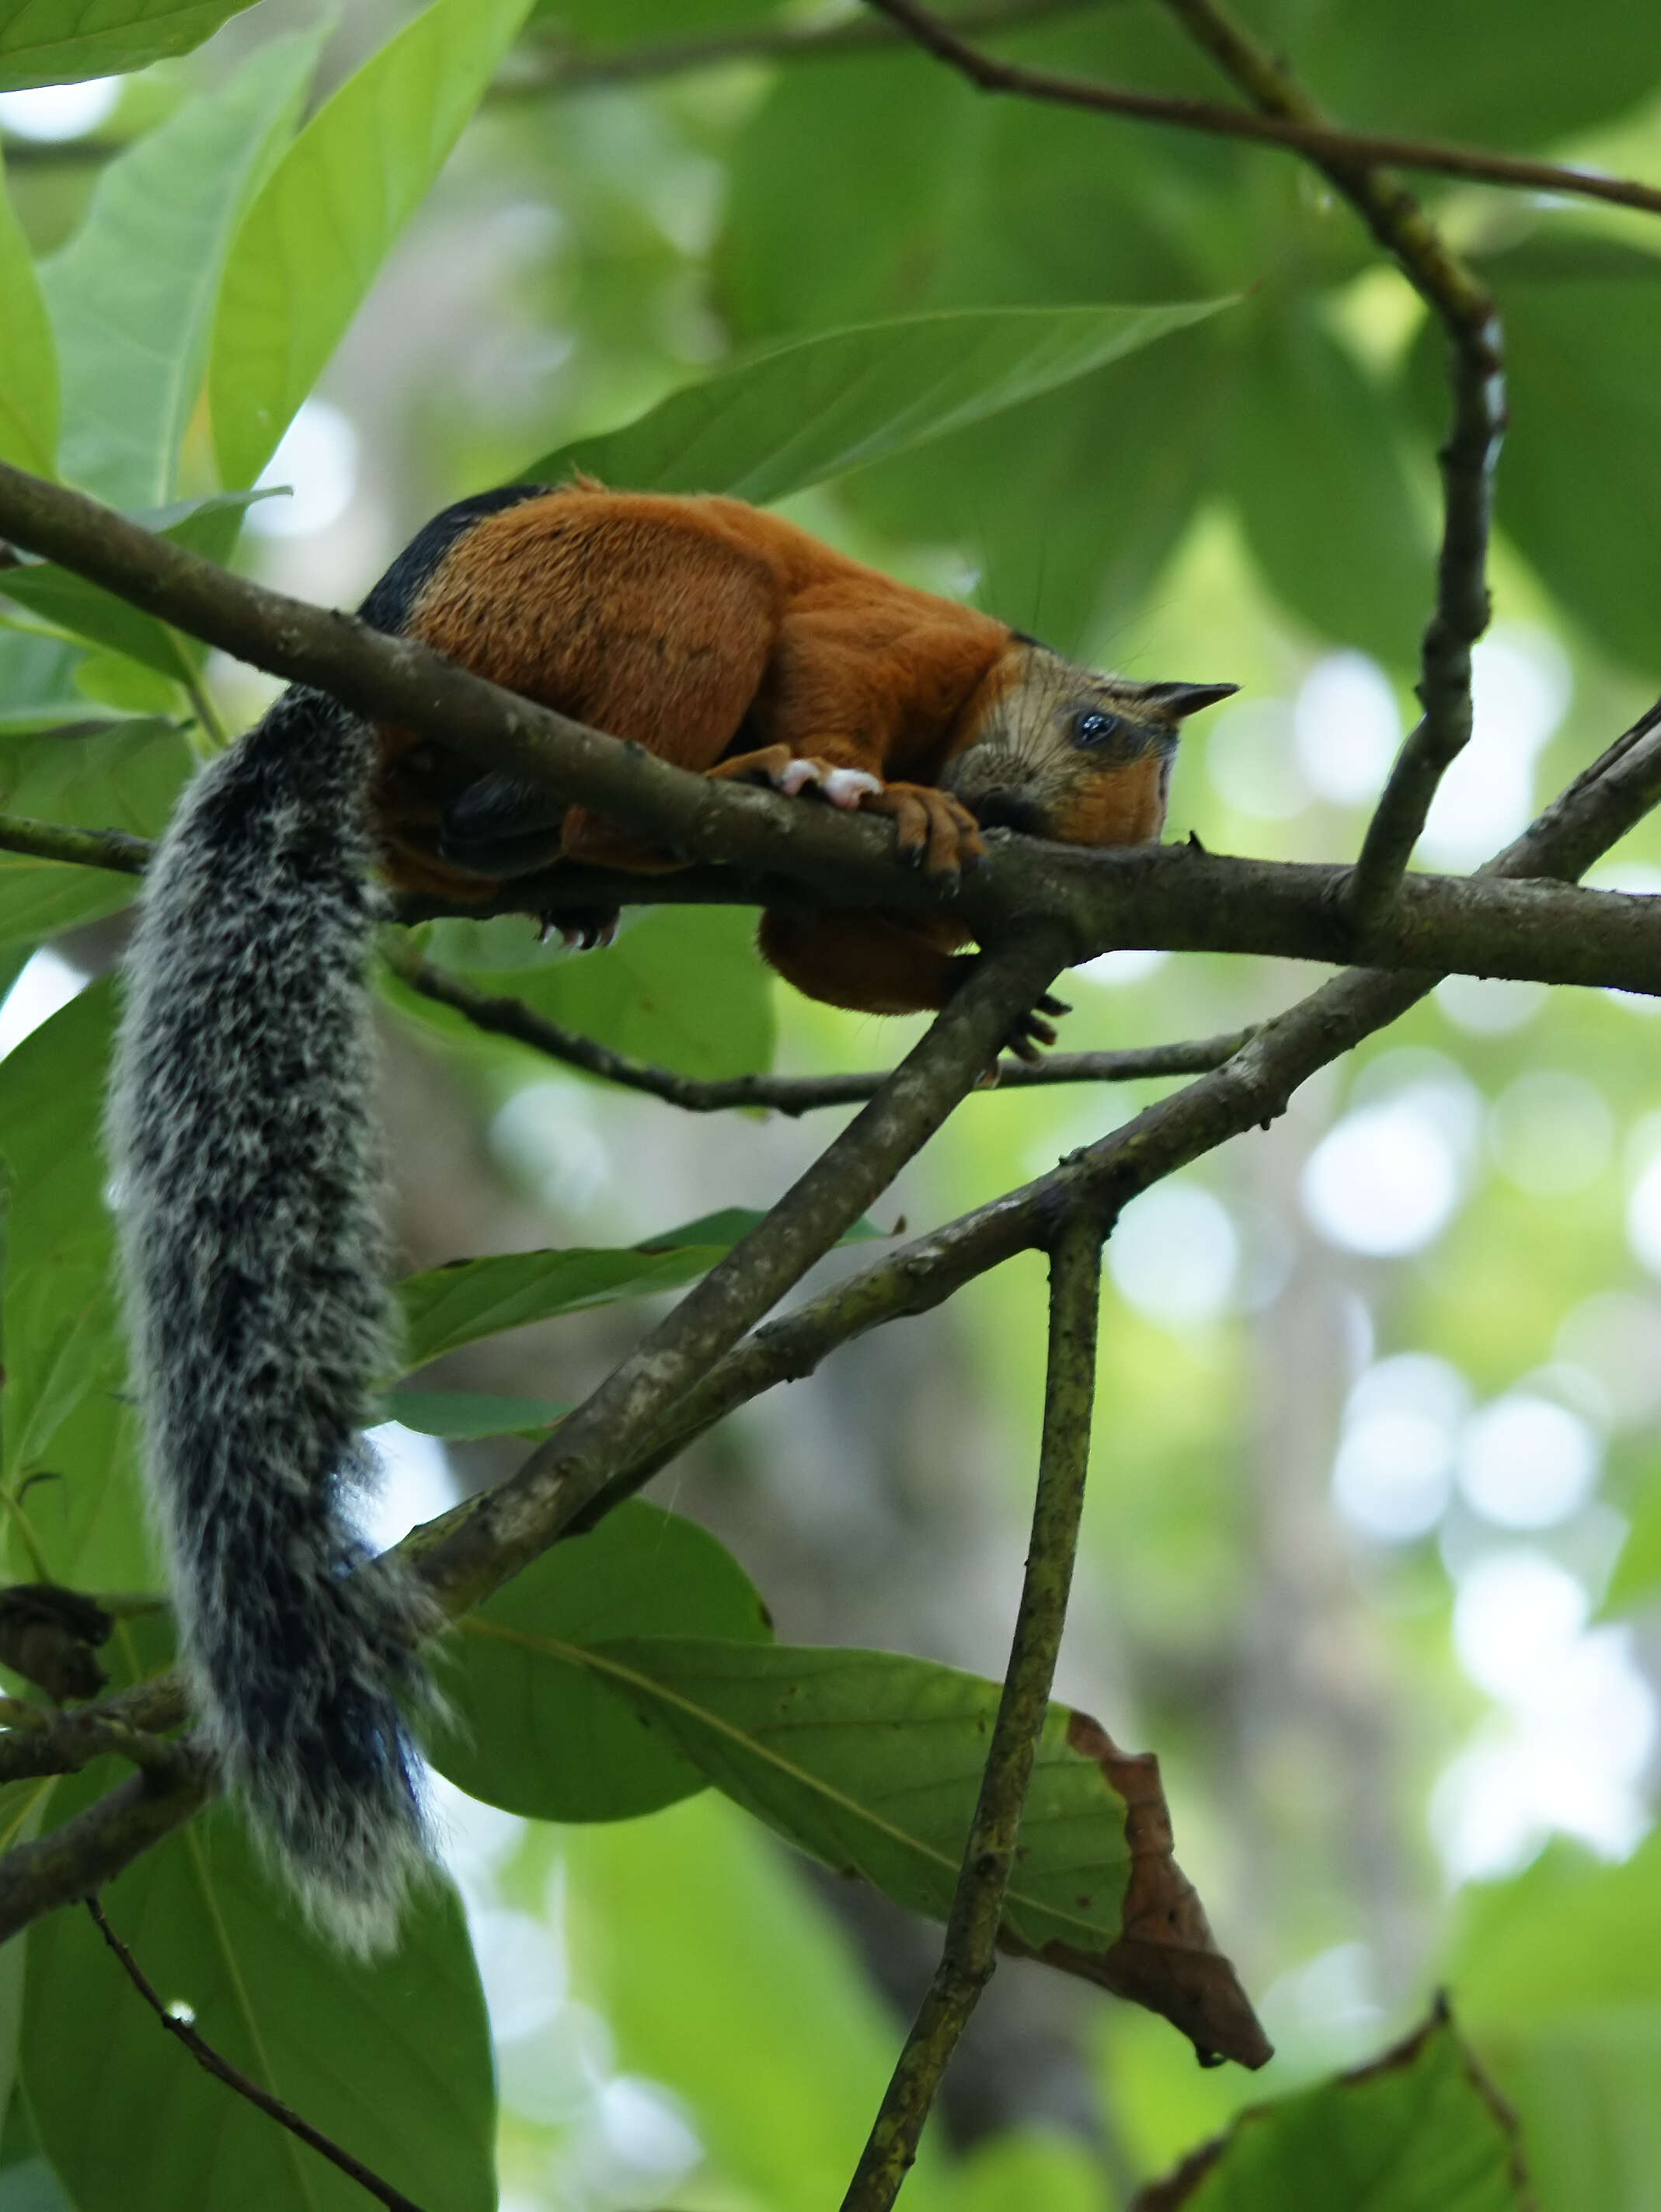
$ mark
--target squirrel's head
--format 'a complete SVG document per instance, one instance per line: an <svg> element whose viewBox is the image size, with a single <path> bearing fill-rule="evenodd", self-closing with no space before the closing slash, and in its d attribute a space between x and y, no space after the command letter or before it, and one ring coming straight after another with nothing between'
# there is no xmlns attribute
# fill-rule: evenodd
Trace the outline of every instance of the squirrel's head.
<svg viewBox="0 0 1661 2212"><path fill-rule="evenodd" d="M1236 692L1233 684L1137 683L1085 670L1037 641L1018 635L977 688L963 716L955 745L938 779L986 827L1008 827L1061 842L1101 845L1136 843L1157 839L1164 824L1171 765L1183 718Z"/></svg>

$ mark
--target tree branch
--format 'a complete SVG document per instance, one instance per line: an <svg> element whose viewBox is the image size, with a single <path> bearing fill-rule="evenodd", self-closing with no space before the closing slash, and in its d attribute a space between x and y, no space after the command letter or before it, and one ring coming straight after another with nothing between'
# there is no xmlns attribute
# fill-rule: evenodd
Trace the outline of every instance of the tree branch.
<svg viewBox="0 0 1661 2212"><path fill-rule="evenodd" d="M94 831L13 816L0 817L0 848L46 860L142 876L152 850L149 841L115 830Z"/></svg>
<svg viewBox="0 0 1661 2212"><path fill-rule="evenodd" d="M967 45L948 22L911 0L867 0L869 4L903 27L917 43L957 69L983 90L1029 97L1098 112L1273 146L1322 161L1392 166L1500 186L1589 198L1661 214L1661 186L1436 141L1354 131L1247 111L1186 96L1147 93L1002 62Z"/></svg>
<svg viewBox="0 0 1661 2212"><path fill-rule="evenodd" d="M1394 902L1443 775L1469 740L1472 725L1470 649L1487 627L1491 610L1485 574L1494 473L1506 423L1502 332L1495 304L1465 264L1448 248L1415 198L1391 178L1366 162L1317 156L1316 167L1357 210L1442 325L1449 346L1454 418L1439 456L1444 483L1444 522L1434 609L1422 639L1418 690L1424 714L1401 749L1366 834L1344 902L1363 940ZM1286 66L1253 41L1217 0L1165 0L1168 9L1262 113L1325 128L1329 121Z"/></svg>
<svg viewBox="0 0 1661 2212"><path fill-rule="evenodd" d="M544 1017L520 1000L476 992L460 978L412 954L392 953L387 962L399 978L421 994L463 1015L475 1028L525 1045L556 1060L692 1112L765 1108L793 1116L821 1108L860 1103L873 1096L887 1076L879 1070L811 1079L753 1073L722 1079L700 1079L628 1056ZM1216 1037L1129 1050L1050 1054L1037 1065L1007 1060L998 1062L999 1089L1091 1081L1119 1082L1203 1072L1229 1056L1250 1032L1244 1030Z"/></svg>
<svg viewBox="0 0 1661 2212"><path fill-rule="evenodd" d="M648 43L636 47L596 54L555 47L531 66L517 68L491 85L490 97L496 102L516 101L642 82L742 61L789 64L878 52L903 44L901 34L888 24L857 20L825 25L768 23L700 38ZM950 18L956 30L991 36L1080 12L1100 4L1102 0L983 0L984 3L964 8Z"/></svg>
<svg viewBox="0 0 1661 2212"><path fill-rule="evenodd" d="M1232 1059L1032 1182L898 1249L761 1328L716 1364L645 1451L623 1468L569 1528L571 1534L592 1526L678 1456L691 1441L766 1389L809 1375L836 1349L874 1328L934 1310L968 1282L1020 1253L1045 1244L1057 1219L1081 1203L1098 1210L1107 1224L1140 1192L1232 1137L1274 1120L1302 1081L1398 1017L1433 986L1431 981L1358 969L1344 974L1256 1030ZM1487 866L1494 874L1579 873L1623 833L1661 769L1661 701L1550 804L1524 834Z"/></svg>
<svg viewBox="0 0 1661 2212"><path fill-rule="evenodd" d="M1233 1058L1033 1182L908 1246L737 1345L743 1319L678 1402L630 1420L614 1451L599 1437L577 1479L564 1486L540 1452L507 1486L406 1539L410 1556L428 1562L454 1614L562 1535L589 1527L715 1420L776 1382L807 1372L838 1345L885 1321L931 1310L966 1281L1018 1253L1048 1243L1061 1217L1083 1205L1104 1225L1138 1192L1232 1137L1275 1117L1302 1080L1398 1016L1433 986L1433 977L1355 970L1339 977L1256 1031ZM192 1739L174 1747L184 1765L179 1780L139 1774L51 1833L0 1858L0 1942L58 1905L91 1893L197 1812L217 1787L199 1748ZM1469 889L1479 894L1496 878L1576 877L1647 811L1661 791L1661 701L1567 787ZM179 1682L169 1674L100 1704L98 1713L153 1729L176 1725L185 1709ZM647 1341L612 1379L642 1386L632 1407L672 1396L652 1375ZM928 1048L988 986L991 962L907 1062L936 1066ZM907 1099L890 1090L837 1142L875 1115L884 1144L891 1140L889 1106L905 1114ZM965 1085L979 1063L959 1032L953 1046L937 1048ZM977 1038L1002 1034L981 1004ZM1038 848L1043 863L1068 857L1063 848ZM1031 944L1033 965L1020 987L1045 963ZM869 1202L861 1188L847 1219ZM502 1498L510 1499L504 1522L495 1519Z"/></svg>
<svg viewBox="0 0 1661 2212"><path fill-rule="evenodd" d="M0 464L0 531L192 634L282 676L319 684L355 710L418 730L466 757L556 791L693 860L735 868L726 897L879 906L902 915L950 910L985 943L1031 920L1050 920L1068 938L1075 961L1122 945L1234 950L1341 963L1354 956L1355 933L1342 905L1348 871L1235 860L1172 847L1095 850L990 833L990 860L947 895L896 860L888 823L684 771L478 678L411 641L387 637L352 617L265 591L76 494ZM1367 957L1376 964L1654 991L1661 988L1655 901L1542 885L1416 877L1367 938ZM549 876L525 879L470 913L534 907L551 896ZM676 878L621 878L621 895L672 902ZM135 848L106 845L79 854L93 865L131 866ZM564 896L592 896L593 873L570 872ZM691 887L702 901L714 888L705 872ZM1654 775L1644 805L1661 796L1661 775ZM404 910L431 913L432 902L411 902Z"/></svg>
<svg viewBox="0 0 1661 2212"><path fill-rule="evenodd" d="M907 2039L843 2202L843 2212L887 2212L916 2155L921 2133L949 2059L993 1972L1002 1908L1067 1614L1089 1457L1100 1282L1101 1231L1082 1208L1065 1218L1051 1247L1048 1367L1041 1449L1028 1556L1008 1667L936 1971Z"/></svg>
<svg viewBox="0 0 1661 2212"><path fill-rule="evenodd" d="M422 2208L328 2137L293 2109L231 2064L189 2023L164 2005L128 1946L116 1935L96 1896L86 1899L88 1913L127 1976L166 2032L179 2042L201 2067L325 2158L392 2212L422 2212Z"/></svg>
<svg viewBox="0 0 1661 2212"><path fill-rule="evenodd" d="M1032 1007L1069 955L1067 939L1053 923L1034 923L990 951L879 1092L776 1204L521 1467L423 1559L423 1572L451 1614L465 1611L545 1548L551 1534L599 1493L620 1461L640 1450L662 1425L677 1401L835 1243L936 1129L995 1059L1014 1021Z"/></svg>

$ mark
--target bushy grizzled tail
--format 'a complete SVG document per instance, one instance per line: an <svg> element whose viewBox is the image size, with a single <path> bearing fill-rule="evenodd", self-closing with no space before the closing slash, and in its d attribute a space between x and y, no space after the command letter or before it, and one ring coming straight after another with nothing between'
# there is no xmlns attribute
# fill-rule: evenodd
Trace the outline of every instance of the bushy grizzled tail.
<svg viewBox="0 0 1661 2212"><path fill-rule="evenodd" d="M136 1380L147 1425L147 1466L198 1711L227 1773L314 1918L351 1948L368 1952L391 1940L405 1892L427 1856L423 1813L399 1701L425 1695L415 1651L428 1619L417 1583L387 1562L364 1564L349 1511L367 1467L361 1432L368 1387L389 1348L365 967L379 908L366 816L370 732L326 696L296 686L191 787L153 864L129 963L110 1114Z"/></svg>

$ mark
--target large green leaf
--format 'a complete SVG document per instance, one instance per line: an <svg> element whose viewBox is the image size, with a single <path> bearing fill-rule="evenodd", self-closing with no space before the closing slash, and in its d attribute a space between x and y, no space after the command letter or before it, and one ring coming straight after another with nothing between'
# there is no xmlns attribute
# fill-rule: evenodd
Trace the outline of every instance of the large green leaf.
<svg viewBox="0 0 1661 2212"><path fill-rule="evenodd" d="M63 362L65 416L62 468L66 478L118 507L150 507L172 495L180 446L204 373L210 331L225 256L246 204L291 130L323 36L315 30L262 46L234 78L187 104L103 169L80 231L41 273Z"/></svg>
<svg viewBox="0 0 1661 2212"><path fill-rule="evenodd" d="M1065 653L1080 655L1106 637L1122 652L1129 623L1218 473L1220 434L1226 422L1236 357L1215 325L1178 334L1156 349L1116 363L1062 392L846 479L841 494L855 514L903 544L926 534L958 546L978 574L977 603ZM1156 666L1136 671L1156 677L1177 672Z"/></svg>
<svg viewBox="0 0 1661 2212"><path fill-rule="evenodd" d="M56 732L13 737L0 728L0 811L36 820L154 836L162 829L192 763L188 743L172 724L139 720L114 722L90 718ZM137 878L0 850L0 945L38 940L82 921L119 910L137 895Z"/></svg>
<svg viewBox="0 0 1661 2212"><path fill-rule="evenodd" d="M222 480L236 487L255 479L350 324L399 231L438 173L526 13L528 0L431 0L431 4L347 81L299 135L250 208L230 252L212 343L209 384Z"/></svg>
<svg viewBox="0 0 1661 2212"><path fill-rule="evenodd" d="M1000 1686L958 1670L891 1653L654 1637L597 1644L586 1662L724 1793L811 1855L936 1920L946 1917L977 1801ZM1269 2051L1226 1960L1216 1954L1193 1893L1169 1856L1169 1826L1153 1759L1122 1754L1088 1717L1052 1705L1040 1741L1000 1933L1002 1946L1104 1984L1173 2020L1203 2052L1214 2050L1260 2064Z"/></svg>
<svg viewBox="0 0 1661 2212"><path fill-rule="evenodd" d="M905 318L829 332L767 352L670 397L635 423L546 454L523 472L528 479L558 482L579 468L613 484L666 490L723 493L764 504L830 477L925 442L1030 399L1217 312L1227 301L1215 300L1154 307L1080 307L957 312Z"/></svg>
<svg viewBox="0 0 1661 2212"><path fill-rule="evenodd" d="M1433 599L1433 549L1428 527L1410 492L1398 419L1359 364L1323 327L1308 304L1278 293L1255 313L1227 447L1228 475L1250 547L1276 592L1321 635L1365 648L1393 666L1413 665Z"/></svg>
<svg viewBox="0 0 1661 2212"><path fill-rule="evenodd" d="M1578 1848L1559 1841L1512 1881L1469 1887L1463 1893L1446 1972L1462 2017L1521 2117L1541 2212L1578 2212L1580 2206L1619 2206L1622 2212L1657 2212L1661 2206L1661 2104L1654 2092L1661 2074L1661 1832L1653 1832L1624 1863L1602 1864Z"/></svg>
<svg viewBox="0 0 1661 2212"><path fill-rule="evenodd" d="M197 46L231 16L251 4L251 0L101 0L95 7L77 4L72 0L0 0L0 91L76 81L133 70Z"/></svg>
<svg viewBox="0 0 1661 2212"><path fill-rule="evenodd" d="M737 140L717 266L721 300L736 331L751 342L928 308L1047 307L1086 300L1169 300L1236 289L1262 275L1263 244L1249 237L1240 191L1241 149L1176 133L1154 142L1132 128L1036 102L990 100L907 42L817 69L782 70ZM1009 34L1020 58L1079 75L1214 94L1208 66L1160 9L1095 8ZM825 147L837 148L837 190L824 190Z"/></svg>
<svg viewBox="0 0 1661 2212"><path fill-rule="evenodd" d="M736 1240L735 1237L684 1244L666 1241L650 1247L545 1249L459 1261L406 1279L398 1286L405 1322L404 1370L407 1372L462 1346L496 1334L599 1304L682 1287L708 1271Z"/></svg>
<svg viewBox="0 0 1661 2212"><path fill-rule="evenodd" d="M679 1288L704 1273L764 1217L751 1208L729 1207L628 1248L540 1249L459 1261L405 1279L398 1286L405 1319L404 1367L406 1372L478 1339L590 1307ZM882 1233L861 1219L837 1241L841 1245L861 1242Z"/></svg>
<svg viewBox="0 0 1661 2212"><path fill-rule="evenodd" d="M897 2024L861 1966L843 1925L771 1838L711 1791L645 1820L567 1829L558 1836L576 1989L602 2010L624 2069L664 2084L685 2101L710 2160L710 2201L765 2206L767 2212L818 2212L840 2202L891 2074L898 2039ZM905 2188L906 2212L961 2212L944 2187L945 2144L929 2129ZM704 2202L705 2176L697 2191L653 2196L652 2203Z"/></svg>
<svg viewBox="0 0 1661 2212"><path fill-rule="evenodd" d="M100 1133L113 994L107 981L90 987L0 1061L0 1142L7 1182L7 1264L3 1312L6 1372L3 1480L12 1496L33 1474L21 1509L41 1549L51 1577L76 1587L135 1588L145 1583L149 1551L137 1492L135 1418L121 1395L126 1362L117 1313ZM32 1579L34 1563L8 1522L3 1532L10 1557Z"/></svg>
<svg viewBox="0 0 1661 2212"><path fill-rule="evenodd" d="M1661 669L1661 616L1651 562L1634 553L1651 542L1661 489L1661 380L1654 370L1661 343L1661 258L1632 252L1617 261L1606 251L1583 258L1580 267L1522 256L1499 258L1487 269L1499 293L1507 343L1510 425L1498 478L1497 518L1567 608L1626 661L1650 676Z"/></svg>
<svg viewBox="0 0 1661 2212"><path fill-rule="evenodd" d="M1447 6L1440 0L1343 0L1310 11L1300 0L1281 0L1278 12L1289 28L1293 64L1342 121L1354 126L1463 139L1513 149L1537 146L1633 109L1661 80L1661 45L1646 33L1627 0L1591 0L1570 11L1548 0L1510 0L1501 13L1481 5Z"/></svg>
<svg viewBox="0 0 1661 2212"><path fill-rule="evenodd" d="M28 244L17 221L0 171L0 458L46 477L55 473L59 420L58 368L52 333Z"/></svg>
<svg viewBox="0 0 1661 2212"><path fill-rule="evenodd" d="M101 1893L110 1920L167 2002L187 2003L203 2035L221 2054L407 2194L447 2212L488 2212L495 2205L493 2081L488 2026L459 1899L436 1879L407 1916L399 1950L370 1967L342 1959L302 1927L290 1899L272 1885L234 1813L222 1807L143 1856ZM204 2069L155 2021L82 1911L58 1911L32 1930L25 2015L24 2086L40 2143L80 2212L179 2212L179 2207L236 2206L238 2212L358 2212L362 2189ZM72 1813L110 1785L106 1761L64 1785L54 1812Z"/></svg>
<svg viewBox="0 0 1661 2212"><path fill-rule="evenodd" d="M730 1553L697 1524L637 1501L614 1510L593 1533L563 1541L463 1621L446 1654L446 1723L427 1747L435 1764L465 1791L527 1817L569 1821L621 1820L656 1809L706 1787L704 1775L662 1737L643 1728L632 1705L618 1698L586 1660L587 1649L610 1638L665 1634L762 1642L770 1632L766 1610L752 1584Z"/></svg>
<svg viewBox="0 0 1661 2212"><path fill-rule="evenodd" d="M1193 2156L1174 2174L1139 2196L1131 2212L1260 2212L1297 2206L1323 2212L1532 2212L1515 2120L1485 2079L1443 2011L1382 2059L1292 2097L1251 2108L1238 2118L1224 2137Z"/></svg>
<svg viewBox="0 0 1661 2212"><path fill-rule="evenodd" d="M488 925L442 925L433 939L437 957L465 970L467 982L478 990L521 1000L537 1013L630 1056L685 1075L713 1080L770 1067L776 1027L771 978L754 952L755 916L748 908L665 908L631 915L614 945L577 957L541 949L520 917ZM396 1002L417 1019L453 1037L480 1036L462 1018L396 984L388 987ZM530 954L527 964L508 968L505 961L520 946Z"/></svg>

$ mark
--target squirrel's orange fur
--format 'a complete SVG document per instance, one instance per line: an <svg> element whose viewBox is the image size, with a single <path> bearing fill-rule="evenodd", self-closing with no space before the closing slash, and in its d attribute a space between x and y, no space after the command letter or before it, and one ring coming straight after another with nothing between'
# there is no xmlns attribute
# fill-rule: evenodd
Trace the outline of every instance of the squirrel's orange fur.
<svg viewBox="0 0 1661 2212"><path fill-rule="evenodd" d="M788 521L730 499L614 492L583 480L488 514L447 548L412 592L404 629L494 681L695 772L756 776L895 818L900 850L942 876L982 853L977 822L1019 827L1068 842L1131 844L1159 836L1178 720L1233 687L1135 684L1083 670L987 614L900 583L832 550ZM382 730L376 802L391 876L402 888L475 898L509 874L556 857L633 869L671 866L673 859L578 806L565 808L532 860L496 867L445 836L472 772L404 732ZM942 1006L961 974L965 932L946 915L919 921L863 912L765 914L758 942L771 963L806 993L845 1006L895 1012Z"/></svg>

